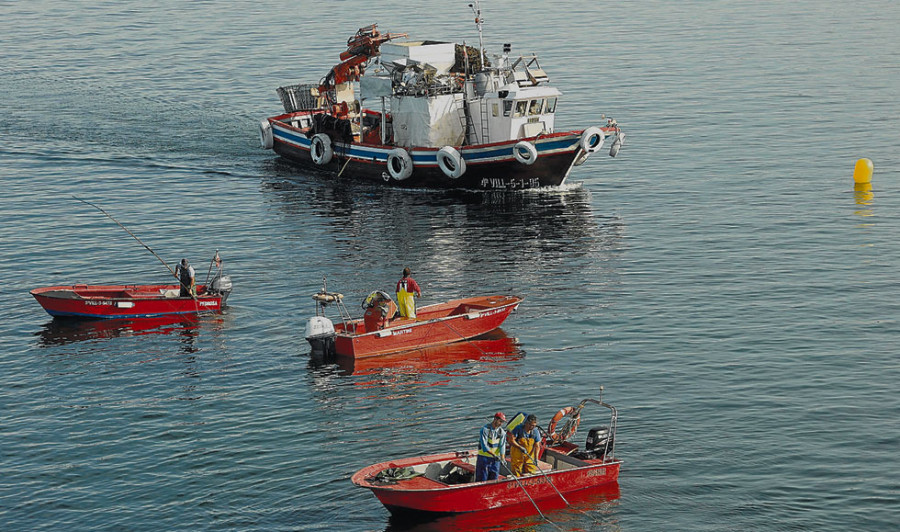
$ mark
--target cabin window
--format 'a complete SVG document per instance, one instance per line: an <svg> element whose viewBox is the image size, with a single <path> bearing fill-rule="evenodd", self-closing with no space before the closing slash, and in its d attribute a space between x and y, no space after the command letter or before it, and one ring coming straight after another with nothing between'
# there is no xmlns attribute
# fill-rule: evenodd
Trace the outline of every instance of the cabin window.
<svg viewBox="0 0 900 532"><path fill-rule="evenodd" d="M528 101L516 101L516 108L514 118L524 117L527 111Z"/></svg>
<svg viewBox="0 0 900 532"><path fill-rule="evenodd" d="M513 101L509 100L506 100L502 103L504 103L504 117L509 117L513 106Z"/></svg>
<svg viewBox="0 0 900 532"><path fill-rule="evenodd" d="M555 112L555 110L557 102L557 98L555 97L551 97L547 99L547 105L544 113L551 114Z"/></svg>
<svg viewBox="0 0 900 532"><path fill-rule="evenodd" d="M531 100L529 105L528 114L532 116L538 115L542 114L541 113L544 101L543 99L538 99L534 100Z"/></svg>
<svg viewBox="0 0 900 532"><path fill-rule="evenodd" d="M499 106L497 103L493 103L492 106L492 113L493 117L499 117Z"/></svg>

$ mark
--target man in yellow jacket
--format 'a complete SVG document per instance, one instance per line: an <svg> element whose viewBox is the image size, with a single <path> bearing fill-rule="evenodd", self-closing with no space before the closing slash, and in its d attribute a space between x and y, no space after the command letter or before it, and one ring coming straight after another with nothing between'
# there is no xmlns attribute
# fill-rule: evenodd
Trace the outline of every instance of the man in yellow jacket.
<svg viewBox="0 0 900 532"><path fill-rule="evenodd" d="M533 414L529 414L524 422L507 433L507 440L510 445L511 467L514 476L520 476L537 473L537 461L541 444L541 438L537 423L537 417Z"/></svg>

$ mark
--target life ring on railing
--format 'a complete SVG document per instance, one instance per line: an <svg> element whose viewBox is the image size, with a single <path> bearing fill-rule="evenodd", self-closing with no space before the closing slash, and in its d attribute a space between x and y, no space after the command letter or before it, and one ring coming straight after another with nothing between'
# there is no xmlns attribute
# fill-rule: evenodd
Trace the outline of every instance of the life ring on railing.
<svg viewBox="0 0 900 532"><path fill-rule="evenodd" d="M465 173L466 169L466 164L458 150L450 146L444 146L436 154L438 165L443 173L448 177L452 179L457 179Z"/></svg>
<svg viewBox="0 0 900 532"><path fill-rule="evenodd" d="M395 148L388 153L387 160L387 166L390 176L396 180L401 181L411 177L413 170L413 163L410 155L404 148Z"/></svg>
<svg viewBox="0 0 900 532"><path fill-rule="evenodd" d="M563 425L562 429L566 429L564 433L559 433L555 432L557 423L565 417L576 412L576 407L564 407L557 412L552 419L549 424L547 432L552 440L560 442L564 442L574 435L580 422L580 412L576 413L571 420Z"/></svg>
<svg viewBox="0 0 900 532"><path fill-rule="evenodd" d="M596 152L602 149L605 139L605 133L600 127L592 126L584 130L579 141L579 147L585 152L591 154Z"/></svg>
<svg viewBox="0 0 900 532"><path fill-rule="evenodd" d="M521 163L527 165L533 165L537 158L537 148L530 142L522 140L518 142L513 148L513 154L516 160Z"/></svg>
<svg viewBox="0 0 900 532"><path fill-rule="evenodd" d="M310 156L315 164L321 166L328 164L332 159L334 154L331 140L329 136L322 133L318 133L312 137L310 148Z"/></svg>
<svg viewBox="0 0 900 532"><path fill-rule="evenodd" d="M271 149L273 146L273 135L271 125L268 119L264 119L259 122L259 126L260 144L263 149Z"/></svg>

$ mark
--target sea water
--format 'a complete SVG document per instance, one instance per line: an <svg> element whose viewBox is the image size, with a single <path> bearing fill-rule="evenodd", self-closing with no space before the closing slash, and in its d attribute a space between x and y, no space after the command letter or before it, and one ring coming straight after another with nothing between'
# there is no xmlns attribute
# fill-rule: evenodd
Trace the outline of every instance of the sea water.
<svg viewBox="0 0 900 532"><path fill-rule="evenodd" d="M557 130L578 129L616 118L628 137L617 159L595 154L561 189L510 193L406 191L303 173L258 146L257 122L280 111L275 87L321 79L357 28L370 24L418 38L478 42L468 2L257 1L143 2L0 2L0 272L3 313L0 336L0 530L399 530L411 525L393 520L371 493L351 485L350 474L373 462L474 446L478 430L496 410L536 412L543 427L556 410L599 395L619 408L617 454L624 462L616 490L576 506L494 522L486 519L413 525L413 529L520 527L607 530L890 530L898 520L900 410L898 346L898 98L900 94L900 4L889 1L639 2L483 1L485 45L495 52L510 42L514 54L536 52L554 84L564 92L557 115ZM392 289L407 265L424 291L419 305L492 292L526 297L502 329L505 348L355 366L311 359L302 331L324 276L357 316L367 292ZM203 280L217 248L235 285L225 314L169 324L74 324L51 319L27 293L38 286L81 283L156 283L170 279L163 265L114 223L75 197L96 202L136 234L170 266L187 256ZM875 167L871 190L853 190L852 167L863 156Z"/></svg>

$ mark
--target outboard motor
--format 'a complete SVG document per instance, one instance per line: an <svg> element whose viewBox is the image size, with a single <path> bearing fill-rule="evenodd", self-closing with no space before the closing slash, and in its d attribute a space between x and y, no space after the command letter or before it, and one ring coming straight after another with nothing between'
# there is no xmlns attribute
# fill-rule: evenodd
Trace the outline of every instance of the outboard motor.
<svg viewBox="0 0 900 532"><path fill-rule="evenodd" d="M326 307L332 304L336 306L345 325L349 315L342 301L344 295L334 292L328 292L324 276L322 291L312 295L312 299L316 302L316 314L307 321L305 333L305 338L310 344L312 349L310 355L315 358L332 358L335 354L335 343L336 333L333 322L325 316Z"/></svg>
<svg viewBox="0 0 900 532"><path fill-rule="evenodd" d="M323 316L314 316L307 321L305 333L305 338L310 344L312 348L312 354L320 356L333 355L334 351L335 330L331 320Z"/></svg>
<svg viewBox="0 0 900 532"><path fill-rule="evenodd" d="M603 426L590 429L587 436L584 450L573 454L574 457L584 460L589 459L599 459L604 457L606 452L613 454L614 439L611 434L609 426Z"/></svg>
<svg viewBox="0 0 900 532"><path fill-rule="evenodd" d="M220 270L213 279L209 282L207 292L221 295L222 299L221 305L224 307L233 287L230 276L223 274L221 270Z"/></svg>

